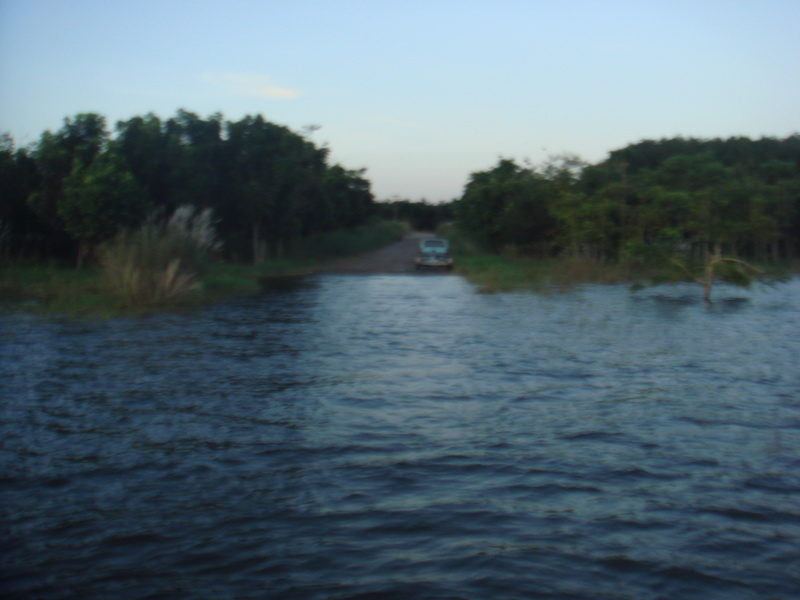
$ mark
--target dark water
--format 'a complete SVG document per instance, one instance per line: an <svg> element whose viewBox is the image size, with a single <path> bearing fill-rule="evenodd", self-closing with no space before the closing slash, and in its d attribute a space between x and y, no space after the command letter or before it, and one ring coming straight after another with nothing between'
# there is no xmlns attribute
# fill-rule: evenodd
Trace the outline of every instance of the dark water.
<svg viewBox="0 0 800 600"><path fill-rule="evenodd" d="M720 302L708 309L693 287L631 293L623 287L592 286L566 295L479 295L457 276L325 276L190 314L86 322L13 315L0 316L0 519L0 596L7 598L324 598L797 599L800 588L800 281L746 291L719 290Z"/></svg>

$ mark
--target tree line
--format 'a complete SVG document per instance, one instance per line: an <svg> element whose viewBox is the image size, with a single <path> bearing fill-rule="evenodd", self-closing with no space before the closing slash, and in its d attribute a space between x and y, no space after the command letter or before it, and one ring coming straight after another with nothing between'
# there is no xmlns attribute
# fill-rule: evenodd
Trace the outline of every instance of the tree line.
<svg viewBox="0 0 800 600"><path fill-rule="evenodd" d="M393 199L376 204L377 214L384 219L405 222L414 230L432 232L436 230L438 225L453 220L452 202L432 203L425 199L415 200L393 198Z"/></svg>
<svg viewBox="0 0 800 600"><path fill-rule="evenodd" d="M778 260L800 256L800 135L795 134L784 139L739 137L707 140L682 138L643 141L610 153L607 159L593 166L572 155L556 156L538 167L502 157L492 169L472 173L461 198L452 207L461 228L480 240L492 251L508 250L534 256L570 255L615 260L681 253L700 257L721 253L761 260Z"/></svg>
<svg viewBox="0 0 800 600"><path fill-rule="evenodd" d="M182 109L166 121L151 113L118 122L112 135L103 116L88 112L65 120L58 132L45 131L33 147L16 149L12 137L3 134L0 145L0 256L7 258L63 258L88 255L94 247L121 232L141 225L154 214L170 215L180 206L192 205L199 210L211 209L225 259L258 261L281 257L302 239L312 234L353 227L365 222L374 212L374 199L363 171L328 164L328 148L315 146L307 137L265 120L261 115L247 116L238 121L225 121L219 113L203 118Z"/></svg>
<svg viewBox="0 0 800 600"><path fill-rule="evenodd" d="M118 122L112 135L103 116L90 112L66 119L57 132L45 131L33 147L16 149L9 135L0 136L0 257L64 258L84 255L122 230L134 229L156 212L166 217L183 205L211 210L225 259L240 261L282 257L308 235L360 225L373 215L410 220L415 228L430 229L454 216L461 229L483 243L490 250L544 257L566 255L621 260L682 251L701 256L716 252L769 261L800 256L800 135L752 140L744 137L708 140L685 138L646 140L611 152L607 159L593 166L572 155L557 156L538 166L502 157L494 167L471 174L460 199L443 205L401 200L376 205L364 172L327 164L328 152L301 135L258 115L227 122L219 113L203 118L182 109L166 121L151 113Z"/></svg>

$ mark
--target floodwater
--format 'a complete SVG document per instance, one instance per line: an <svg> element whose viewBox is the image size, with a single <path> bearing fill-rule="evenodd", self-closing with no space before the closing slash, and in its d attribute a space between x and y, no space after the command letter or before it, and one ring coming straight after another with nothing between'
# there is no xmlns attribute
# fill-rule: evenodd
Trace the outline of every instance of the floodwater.
<svg viewBox="0 0 800 600"><path fill-rule="evenodd" d="M195 312L94 322L13 314L0 315L0 594L3 598L414 599L550 598L555 599L792 599L800 589L800 280L742 291L719 288L715 306L705 306L697 288L655 288L633 293L623 286L588 286L567 294L478 294L461 277L444 275L322 275Z"/></svg>

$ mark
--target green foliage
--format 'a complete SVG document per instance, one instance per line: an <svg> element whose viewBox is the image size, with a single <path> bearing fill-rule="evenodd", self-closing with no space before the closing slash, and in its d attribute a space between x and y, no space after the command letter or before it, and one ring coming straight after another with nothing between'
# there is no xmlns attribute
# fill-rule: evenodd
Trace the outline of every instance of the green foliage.
<svg viewBox="0 0 800 600"><path fill-rule="evenodd" d="M0 309L23 310L27 312L59 313L96 318L114 317L123 314L137 314L155 309L182 308L237 295L255 293L259 288L255 270L251 265L242 265L215 263L209 265L195 290L189 295L156 304L134 303L109 285L107 273L99 268L76 269L30 262L16 262L0 267Z"/></svg>
<svg viewBox="0 0 800 600"><path fill-rule="evenodd" d="M57 219L58 204L63 198L65 180L77 166L89 166L101 152L108 137L104 118L92 113L78 115L74 120L66 118L63 126L57 133L44 132L32 153L39 176L39 183L36 189L31 195L30 202L32 207L40 216L53 222Z"/></svg>
<svg viewBox="0 0 800 600"><path fill-rule="evenodd" d="M455 204L457 225L496 252L512 250L520 255L589 257L599 261L618 260L630 266L651 265L685 253L701 259L719 246L728 258L741 257L775 261L800 255L800 135L783 140L734 138L727 140L676 139L642 142L611 153L609 159L591 167L571 155L556 157L540 167L522 167L504 158L491 170L473 173L461 199ZM731 273L732 279L742 279L735 273Z"/></svg>
<svg viewBox="0 0 800 600"><path fill-rule="evenodd" d="M265 121L262 116L247 116L236 122L225 121L220 113L204 118L182 109L165 121L152 114L116 123L116 135L112 140L102 116L89 113L66 119L60 131L43 133L31 151L15 157L11 137L4 137L0 146L0 196L10 204L0 207L3 234L0 250L5 254L59 258L84 254L85 250L124 229L140 225L148 209L169 213L184 204L213 209L218 220L216 228L228 260L283 258L302 245L302 240L310 235L364 224L374 214L374 199L363 170L327 164L328 151L288 128Z"/></svg>
<svg viewBox="0 0 800 600"><path fill-rule="evenodd" d="M13 262L0 268L0 298L3 308L13 307L32 312L65 313L78 315L109 316L116 311L116 299L107 295L100 273L94 269L83 269L79 270L48 264L25 262Z"/></svg>
<svg viewBox="0 0 800 600"><path fill-rule="evenodd" d="M217 113L204 118L183 109L167 121L151 114L119 122L112 140L102 116L89 112L66 120L58 132L45 132L31 149L15 150L8 135L0 142L0 257L66 258L123 230L140 225L147 208L169 213L184 204L213 209L225 259L239 261L285 260L310 247L313 237L359 226L375 215L410 221L415 227L432 228L454 216L460 228L480 244L496 252L543 258L567 256L637 266L685 253L702 259L719 243L724 256L775 262L800 256L800 135L753 140L741 137L710 140L680 138L643 141L612 152L606 160L591 166L570 155L558 156L539 166L502 159L492 168L471 174L461 198L445 207L399 201L376 207L364 170L328 164L328 152L297 133L254 115L230 122Z"/></svg>
<svg viewBox="0 0 800 600"><path fill-rule="evenodd" d="M22 149L16 150L12 138L7 135L0 135L0 263L11 260L12 256L24 251L30 251L36 242L35 236L45 225L29 206L27 200L35 185L35 164L29 153Z"/></svg>
<svg viewBox="0 0 800 600"><path fill-rule="evenodd" d="M541 292L560 292L572 290L577 286L588 283L618 283L628 280L628 273L619 263L605 263L589 257L567 257L544 259L503 255L479 255L456 255L456 264L458 272L466 276L481 292L486 293L531 289Z"/></svg>
<svg viewBox="0 0 800 600"><path fill-rule="evenodd" d="M203 293L211 298L223 296L246 294L258 292L258 282L255 269L250 265L223 263L214 263L209 265L201 280L201 289Z"/></svg>
<svg viewBox="0 0 800 600"><path fill-rule="evenodd" d="M716 274L720 280L733 285L746 288L751 286L753 282L754 270L745 268L742 263L734 262L723 262L718 268Z"/></svg>
<svg viewBox="0 0 800 600"><path fill-rule="evenodd" d="M88 165L76 164L70 175L65 178L63 198L56 209L64 224L64 228L74 239L90 244L96 244L113 236L120 228L133 226L140 221L145 212L146 205L143 191L132 175L112 156L104 155Z"/></svg>
<svg viewBox="0 0 800 600"><path fill-rule="evenodd" d="M287 275L312 272L330 259L371 250L402 238L407 231L402 223L391 221L375 221L351 230L313 236L301 256L290 259L270 260L258 266L239 264L209 262L210 255L219 252L209 212L184 207L168 220L151 218L138 230L124 233L101 245L99 254L103 261L103 267L78 269L16 262L0 266L0 308L11 307L28 311L59 312L97 317L109 317L121 314L148 312L153 309L181 308L234 295L254 293L259 290L259 280L266 276Z"/></svg>
<svg viewBox="0 0 800 600"><path fill-rule="evenodd" d="M566 285L571 279L588 281L641 278L660 281L692 281L703 286L704 298L709 301L716 280L744 286L764 273L743 259L777 262L800 255L800 135L783 140L734 138L723 140L676 139L642 142L612 153L607 161L588 167L572 156L557 157L540 167L522 168L506 158L490 171L473 173L462 198L456 203L457 225L495 253L504 253L503 261L476 277L473 259L459 257L456 264L472 277L493 279L482 287L502 289L516 279L512 287L527 286L534 280ZM525 257L557 257L558 270L548 275L545 260L537 261L537 267L521 268Z"/></svg>
<svg viewBox="0 0 800 600"><path fill-rule="evenodd" d="M439 225L453 220L453 202L439 203L429 203L424 199L417 201L401 199L394 199L388 202L380 202L375 207L378 215L382 218L407 222L415 231L435 231Z"/></svg>
<svg viewBox="0 0 800 600"><path fill-rule="evenodd" d="M460 227L491 248L498 250L509 244L535 245L545 237L553 221L548 205L555 193L555 186L540 174L530 169L524 169L511 160L501 159L495 167L488 171L473 173L462 197L454 206L455 215Z"/></svg>

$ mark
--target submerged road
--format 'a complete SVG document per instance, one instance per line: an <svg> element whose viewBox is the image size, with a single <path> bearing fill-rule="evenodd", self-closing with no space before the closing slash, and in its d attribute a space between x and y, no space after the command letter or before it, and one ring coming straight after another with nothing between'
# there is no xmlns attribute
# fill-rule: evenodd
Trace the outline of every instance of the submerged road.
<svg viewBox="0 0 800 600"><path fill-rule="evenodd" d="M403 273L415 271L414 256L418 253L419 240L434 237L433 233L414 232L402 240L376 250L354 257L337 260L323 268L321 272L334 273Z"/></svg>

